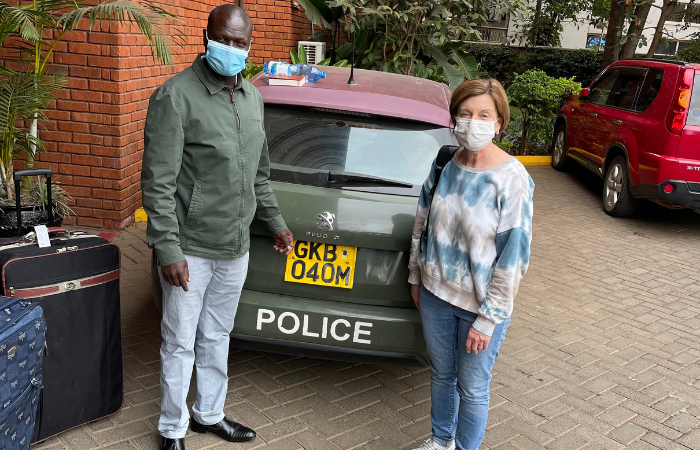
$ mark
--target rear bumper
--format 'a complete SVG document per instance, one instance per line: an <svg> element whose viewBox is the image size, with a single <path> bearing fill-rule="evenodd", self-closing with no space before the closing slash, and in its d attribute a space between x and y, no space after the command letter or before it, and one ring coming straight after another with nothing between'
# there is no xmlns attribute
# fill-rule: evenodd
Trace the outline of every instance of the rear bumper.
<svg viewBox="0 0 700 450"><path fill-rule="evenodd" d="M286 354L359 362L416 362L427 365L429 359L426 351L419 311L414 308L386 307L320 300L243 289L240 300L231 337L234 346ZM157 268L152 261L152 293L155 305L160 313L162 309L162 292Z"/></svg>
<svg viewBox="0 0 700 450"><path fill-rule="evenodd" d="M630 191L635 198L641 198L659 201L661 202L688 208L700 209L700 184L696 183L687 183L686 181L668 180L658 184L644 184L631 186Z"/></svg>
<svg viewBox="0 0 700 450"><path fill-rule="evenodd" d="M419 313L416 309L353 304L281 295L243 289L231 337L233 345L287 354L364 362L413 361L426 364L428 360Z"/></svg>

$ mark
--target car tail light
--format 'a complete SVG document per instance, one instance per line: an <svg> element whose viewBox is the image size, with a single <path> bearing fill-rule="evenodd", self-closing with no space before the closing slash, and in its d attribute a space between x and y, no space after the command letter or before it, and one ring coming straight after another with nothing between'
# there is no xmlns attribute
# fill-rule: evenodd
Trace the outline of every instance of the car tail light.
<svg viewBox="0 0 700 450"><path fill-rule="evenodd" d="M675 189L674 185L672 184L666 184L663 188L664 192L668 193L672 193Z"/></svg>
<svg viewBox="0 0 700 450"><path fill-rule="evenodd" d="M679 135L681 134L686 122L692 87L694 71L693 69L682 68L679 79L678 85L674 94L673 102L667 120L667 127L670 133Z"/></svg>

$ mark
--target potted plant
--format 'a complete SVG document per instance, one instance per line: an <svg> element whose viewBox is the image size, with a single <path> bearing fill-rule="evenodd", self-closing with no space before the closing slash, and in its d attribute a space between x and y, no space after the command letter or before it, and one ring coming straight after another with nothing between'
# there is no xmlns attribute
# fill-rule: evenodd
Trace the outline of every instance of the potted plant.
<svg viewBox="0 0 700 450"><path fill-rule="evenodd" d="M47 201L40 193L46 191L39 180L26 179L21 193L14 192L12 173L14 156L21 152L26 152L26 167L33 168L35 157L46 148L39 137L39 126L46 121L45 111L47 106L65 86L65 75L48 73L54 50L63 37L72 32L81 23L87 24L90 28L107 23L134 23L150 43L153 57L165 64L170 64L172 60L170 46L174 41L181 45L186 37L180 30L168 26L176 17L149 1L139 4L124 0L110 1L94 5L81 0L67 2L63 0L20 1L18 5L12 5L0 0L0 49L9 37L17 38L12 48L19 51L13 62L22 64L27 68L19 72L0 66L0 235L8 233L13 236L17 231L4 230L11 224L16 227L16 219L1 217L9 212L15 213L14 207L16 195L21 195L28 218L28 226L37 221L56 223L56 219L61 219L71 210L66 206L70 196L57 184L53 195L55 218L40 217Z"/></svg>

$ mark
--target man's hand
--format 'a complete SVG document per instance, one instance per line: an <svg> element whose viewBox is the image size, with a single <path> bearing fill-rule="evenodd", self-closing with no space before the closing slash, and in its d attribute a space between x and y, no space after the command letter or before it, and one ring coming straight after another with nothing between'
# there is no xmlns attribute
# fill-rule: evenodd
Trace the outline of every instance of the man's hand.
<svg viewBox="0 0 700 450"><path fill-rule="evenodd" d="M287 255L293 250L293 246L294 242L293 235L289 229L286 229L274 235L275 244L274 247L276 250Z"/></svg>
<svg viewBox="0 0 700 450"><path fill-rule="evenodd" d="M479 332L473 328L470 328L468 336L466 343L466 351L469 353L474 352L472 353L478 354L479 351L488 349L487 348L490 340L490 336L485 335Z"/></svg>
<svg viewBox="0 0 700 450"><path fill-rule="evenodd" d="M166 282L173 286L182 287L186 293L188 290L188 283L190 281L188 266L186 259L176 263L161 267L162 275Z"/></svg>
<svg viewBox="0 0 700 450"><path fill-rule="evenodd" d="M411 295L415 304L416 308L419 309L419 301L420 289L420 285L412 284L411 287Z"/></svg>

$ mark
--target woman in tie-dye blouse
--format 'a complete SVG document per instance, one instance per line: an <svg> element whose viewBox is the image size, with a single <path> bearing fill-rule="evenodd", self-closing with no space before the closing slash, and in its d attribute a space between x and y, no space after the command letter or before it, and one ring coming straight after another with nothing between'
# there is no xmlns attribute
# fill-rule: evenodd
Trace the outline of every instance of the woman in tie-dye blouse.
<svg viewBox="0 0 700 450"><path fill-rule="evenodd" d="M422 444L420 450L476 450L484 437L489 404L491 371L508 326L519 284L528 267L531 239L534 183L520 162L494 145L493 139L509 122L508 98L500 83L492 79L477 79L464 82L452 95L450 109L455 135L461 147L443 170L434 194L430 195L435 180L435 164L424 184L416 214L409 265L413 299L420 311L428 353L431 359L432 437ZM421 245L421 234L427 225L427 240Z"/></svg>

